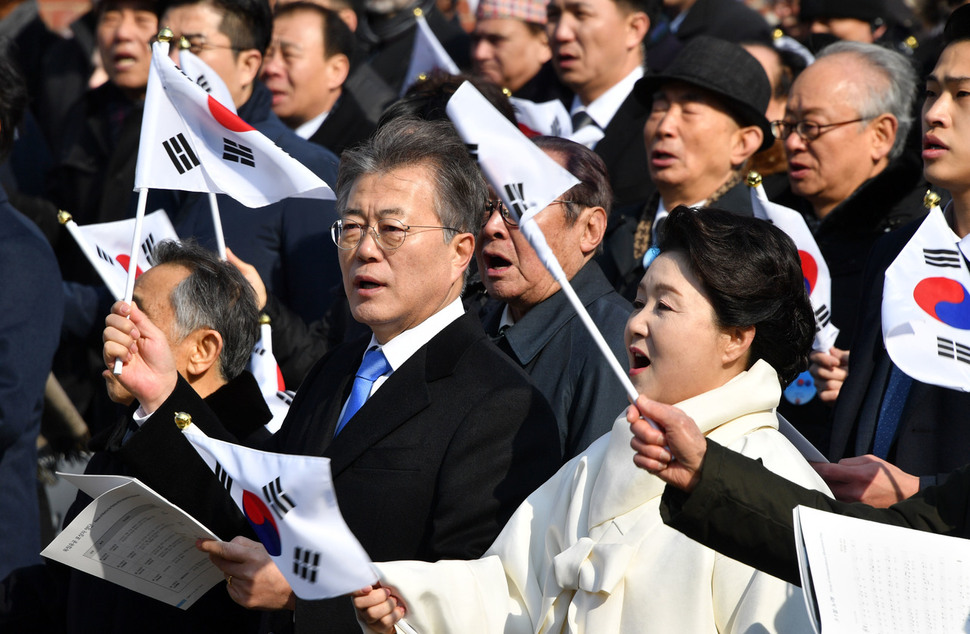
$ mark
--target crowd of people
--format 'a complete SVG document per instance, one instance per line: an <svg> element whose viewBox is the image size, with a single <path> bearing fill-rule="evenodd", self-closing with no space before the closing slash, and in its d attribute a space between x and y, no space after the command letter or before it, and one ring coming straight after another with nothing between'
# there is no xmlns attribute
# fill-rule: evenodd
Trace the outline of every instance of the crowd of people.
<svg viewBox="0 0 970 634"><path fill-rule="evenodd" d="M970 270L964 193L970 183L961 141L970 73L970 10L956 0L562 0L98 0L65 31L50 29L36 0L0 6L0 257L3 267L0 348L0 632L393 632L403 617L420 632L811 632L795 567L790 510L798 502L880 521L966 536L967 380L961 379ZM332 187L335 201L290 197L252 210L227 194L152 189L146 207L165 210L180 240L154 244L130 302L113 295L64 224L65 212L80 226L131 219L153 45L160 40L176 63L186 50L208 65L239 117ZM64 513L49 507L42 484L58 461L86 460L86 473L134 476L208 526L219 538L198 543L226 578L186 611L40 557L42 547L92 500L82 492ZM328 457L341 514L379 571L381 583L332 600L298 598L218 479L172 423L181 416L214 438L272 452ZM448 99L467 81L577 182L533 216L565 278L554 277L526 236L519 210L499 183L489 183L447 114ZM927 364L954 363L946 382L886 344L893 316L911 300L898 294L898 260L915 252L927 278L944 265L965 290L952 314L921 306L953 353L929 352ZM248 362L268 320L281 381L295 396L279 429ZM831 279L824 316L808 297L817 282L799 239L766 220L759 194L784 207L811 233ZM409 84L408 67L426 25L462 73L430 72ZM808 462L781 432L789 420L831 462ZM606 342L600 350L560 281L566 279ZM832 347L812 349L823 318L840 329ZM632 406L617 363L641 396ZM565 112L538 126L535 112Z"/></svg>

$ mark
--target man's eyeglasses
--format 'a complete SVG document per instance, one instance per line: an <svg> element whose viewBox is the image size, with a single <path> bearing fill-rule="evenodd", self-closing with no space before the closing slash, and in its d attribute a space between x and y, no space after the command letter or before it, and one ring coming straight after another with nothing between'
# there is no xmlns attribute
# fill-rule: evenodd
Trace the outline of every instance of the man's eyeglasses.
<svg viewBox="0 0 970 634"><path fill-rule="evenodd" d="M872 117L863 117L852 120L827 124L821 124L807 120L803 120L795 122L789 122L780 120L771 122L772 131L777 139L786 140L794 131L804 142L812 142L827 130L840 126L866 121Z"/></svg>
<svg viewBox="0 0 970 634"><path fill-rule="evenodd" d="M486 205L487 214L483 222L483 226L487 222L493 212L497 210L505 224L511 228L516 228L519 226L517 221L510 211L501 200L489 200ZM567 209L571 211L571 205L578 204L574 201L564 200L554 200L549 203L550 205L555 204L562 204L567 206Z"/></svg>
<svg viewBox="0 0 970 634"><path fill-rule="evenodd" d="M361 242L368 229L372 232L377 243L385 250L395 250L402 246L408 233L416 233L415 229L432 230L438 229L462 232L457 228L442 226L418 225L407 225L394 218L386 218L379 221L376 226L365 225L354 221L342 219L335 221L331 227L331 237L337 247L344 250L350 250L356 248Z"/></svg>

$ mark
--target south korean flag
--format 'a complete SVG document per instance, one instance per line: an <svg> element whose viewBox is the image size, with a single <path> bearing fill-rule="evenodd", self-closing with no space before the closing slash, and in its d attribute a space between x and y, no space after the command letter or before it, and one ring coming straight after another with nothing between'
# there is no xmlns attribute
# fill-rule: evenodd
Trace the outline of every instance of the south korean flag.
<svg viewBox="0 0 970 634"><path fill-rule="evenodd" d="M261 542L298 598L312 600L336 597L376 583L377 576L368 556L341 516L333 487L329 458L279 454L259 451L210 438L192 423L182 429L186 437L223 485L249 522Z"/></svg>
<svg viewBox="0 0 970 634"><path fill-rule="evenodd" d="M892 360L904 373L921 382L966 392L970 390L970 275L962 250L970 248L959 239L949 227L940 207L933 207L917 231L886 271L883 293L882 322L885 346Z"/></svg>
<svg viewBox="0 0 970 634"><path fill-rule="evenodd" d="M827 352L834 346L839 330L831 320L831 279L829 270L820 250L803 217L797 212L789 208L769 201L760 182L748 181L752 188L752 205L756 217L767 220L786 233L795 244L801 263L804 281L816 318L817 331L812 349Z"/></svg>

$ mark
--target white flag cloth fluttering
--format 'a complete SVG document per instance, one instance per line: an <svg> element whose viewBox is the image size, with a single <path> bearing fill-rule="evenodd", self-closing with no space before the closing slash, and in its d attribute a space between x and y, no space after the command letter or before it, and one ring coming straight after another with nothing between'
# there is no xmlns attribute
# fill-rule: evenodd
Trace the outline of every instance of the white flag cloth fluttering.
<svg viewBox="0 0 970 634"><path fill-rule="evenodd" d="M454 75L460 73L458 66L451 58L431 29L423 15L416 8L416 32L407 73L401 88L402 97L409 87L423 75L428 75L436 69L440 69Z"/></svg>
<svg viewBox="0 0 970 634"><path fill-rule="evenodd" d="M970 237L960 240L949 227L941 210L937 205L930 212L916 232L886 271L883 291L882 324L885 346L894 364L907 375L921 382L970 393L970 274L963 251L970 250L964 243L970 241Z"/></svg>
<svg viewBox="0 0 970 634"><path fill-rule="evenodd" d="M553 100L539 103L520 98L510 97L509 101L513 105L518 123L536 134L565 137L572 133L572 123L568 112L560 100Z"/></svg>
<svg viewBox="0 0 970 634"><path fill-rule="evenodd" d="M263 322L260 327L260 337L255 346L247 368L254 376L273 417L265 426L272 434L278 431L288 411L295 392L286 390L283 376L273 353L271 325Z"/></svg>
<svg viewBox="0 0 970 634"><path fill-rule="evenodd" d="M210 438L191 423L182 432L228 490L297 596L306 600L324 599L342 595L375 583L377 576L365 551L347 526L339 511L333 488L329 459L320 457L278 454L259 451Z"/></svg>
<svg viewBox="0 0 970 634"><path fill-rule="evenodd" d="M118 221L80 226L71 219L65 223L68 230L116 300L124 298L135 218ZM177 241L178 237L165 211L161 209L145 216L136 266L136 276L153 266L152 256L155 245L164 240L169 239Z"/></svg>
<svg viewBox="0 0 970 634"><path fill-rule="evenodd" d="M261 207L291 196L327 199L335 199L330 186L222 104L177 67L165 53L161 43L154 43L136 171L135 187L223 193L250 207Z"/></svg>
<svg viewBox="0 0 970 634"><path fill-rule="evenodd" d="M752 204L756 217L769 221L788 235L796 245L801 262L805 283L816 319L817 329L813 349L826 352L834 345L840 330L831 322L831 279L829 270L817 244L803 217L796 211L768 200L763 188L760 184L751 188Z"/></svg>
<svg viewBox="0 0 970 634"><path fill-rule="evenodd" d="M469 82L464 82L450 99L445 110L481 167L486 177L507 207L522 225L559 196L579 182L576 178L526 138L515 126L498 112Z"/></svg>
<svg viewBox="0 0 970 634"><path fill-rule="evenodd" d="M188 77L233 113L237 113L230 91L220 76L202 60L187 49L179 49L179 67Z"/></svg>

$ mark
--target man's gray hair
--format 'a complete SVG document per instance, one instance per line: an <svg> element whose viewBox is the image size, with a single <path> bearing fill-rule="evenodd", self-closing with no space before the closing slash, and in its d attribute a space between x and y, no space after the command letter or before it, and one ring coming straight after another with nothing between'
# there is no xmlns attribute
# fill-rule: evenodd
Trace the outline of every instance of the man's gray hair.
<svg viewBox="0 0 970 634"><path fill-rule="evenodd" d="M336 188L337 198L337 211L342 214L346 211L351 190L361 176L373 174L385 174L395 169L421 166L428 167L434 188L433 197L434 208L441 225L456 228L462 232L477 233L483 221L488 199L488 190L475 162L471 159L468 149L448 121L429 121L405 117L391 120L378 129L367 142L342 154ZM454 237L455 232L443 231L447 243Z"/></svg>
<svg viewBox="0 0 970 634"><path fill-rule="evenodd" d="M236 267L218 258L215 253L192 242L179 243L167 240L158 244L153 253L154 266L165 264L182 266L189 270L190 274L174 288L169 299L173 308L175 317L173 346L200 328L210 328L220 333L224 342L218 365L222 378L228 381L236 377L246 368L259 335L259 313L253 288Z"/></svg>
<svg viewBox="0 0 970 634"><path fill-rule="evenodd" d="M910 61L902 54L887 48L874 44L844 41L834 43L822 49L816 57L816 61L836 54L853 54L870 67L875 73L863 73L858 79L866 84L868 98L864 103L858 104L859 116L870 119L885 113L891 114L899 121L894 144L889 155L890 160L897 158L902 152L913 121L913 105L915 100L918 77Z"/></svg>

